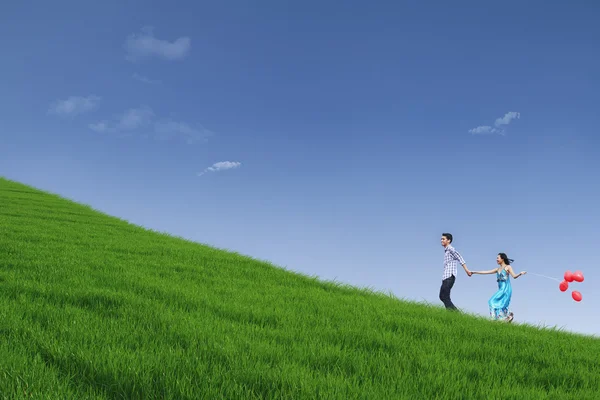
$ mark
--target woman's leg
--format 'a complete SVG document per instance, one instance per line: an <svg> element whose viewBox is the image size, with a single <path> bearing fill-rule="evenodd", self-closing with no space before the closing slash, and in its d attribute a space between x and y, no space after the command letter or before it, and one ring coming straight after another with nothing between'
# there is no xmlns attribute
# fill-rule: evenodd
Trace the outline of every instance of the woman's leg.
<svg viewBox="0 0 600 400"><path fill-rule="evenodd" d="M514 316L513 312L509 309L512 297L512 288L511 286L507 286L507 299L506 304L507 316L506 318L509 323L513 321ZM509 281L508 284L510 284Z"/></svg>

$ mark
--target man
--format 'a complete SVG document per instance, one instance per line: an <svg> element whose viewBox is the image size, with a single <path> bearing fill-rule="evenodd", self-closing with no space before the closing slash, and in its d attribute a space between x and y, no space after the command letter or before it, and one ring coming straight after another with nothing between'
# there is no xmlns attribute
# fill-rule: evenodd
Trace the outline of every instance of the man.
<svg viewBox="0 0 600 400"><path fill-rule="evenodd" d="M469 277L472 275L467 266L462 256L452 246L453 236L449 233L442 233L441 244L445 248L444 263L444 270L442 282L439 295L440 300L444 303L446 309L457 310L450 298L450 293L455 281L457 273L457 262L460 263Z"/></svg>

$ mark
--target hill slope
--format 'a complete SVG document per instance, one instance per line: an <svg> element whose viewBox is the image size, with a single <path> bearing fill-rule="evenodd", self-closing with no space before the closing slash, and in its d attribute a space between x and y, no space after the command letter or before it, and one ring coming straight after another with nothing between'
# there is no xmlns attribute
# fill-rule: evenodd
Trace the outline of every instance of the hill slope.
<svg viewBox="0 0 600 400"><path fill-rule="evenodd" d="M585 399L600 398L600 340L557 331L496 323L480 318L446 312L441 308L400 301L389 296L323 282L235 254L143 229L61 198L0 178L0 393L5 398L28 396L48 398L274 398L465 399L516 398L523 399L562 398Z"/></svg>

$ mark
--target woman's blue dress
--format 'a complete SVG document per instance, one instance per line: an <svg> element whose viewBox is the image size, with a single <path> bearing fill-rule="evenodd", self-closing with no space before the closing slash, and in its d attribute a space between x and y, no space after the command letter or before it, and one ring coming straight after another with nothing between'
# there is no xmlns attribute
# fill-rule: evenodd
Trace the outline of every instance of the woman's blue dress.
<svg viewBox="0 0 600 400"><path fill-rule="evenodd" d="M488 301L491 319L503 319L508 317L510 313L509 308L512 295L512 289L508 273L505 269L496 273L498 285L498 290Z"/></svg>

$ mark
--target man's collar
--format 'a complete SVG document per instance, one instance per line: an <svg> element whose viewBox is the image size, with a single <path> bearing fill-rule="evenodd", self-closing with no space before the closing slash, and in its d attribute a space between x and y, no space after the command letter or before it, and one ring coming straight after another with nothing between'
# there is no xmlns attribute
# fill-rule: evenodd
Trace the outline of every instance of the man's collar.
<svg viewBox="0 0 600 400"><path fill-rule="evenodd" d="M448 249L452 249L452 245L450 243L449 245L445 247L445 251L450 250Z"/></svg>

